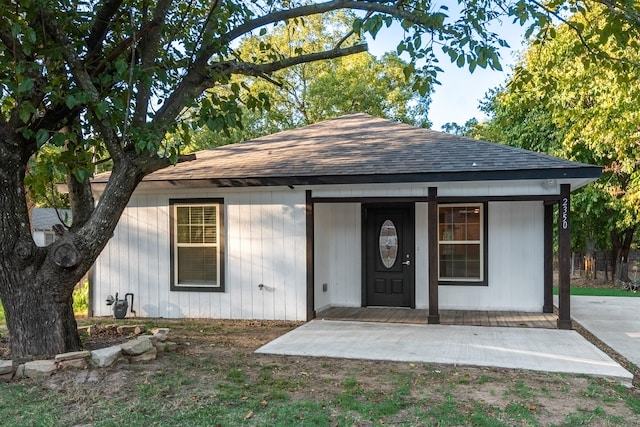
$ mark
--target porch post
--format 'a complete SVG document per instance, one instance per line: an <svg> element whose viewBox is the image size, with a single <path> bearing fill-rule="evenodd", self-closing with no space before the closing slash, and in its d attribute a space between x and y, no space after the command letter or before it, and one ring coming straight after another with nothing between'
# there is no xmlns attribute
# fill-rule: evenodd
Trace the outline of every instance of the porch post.
<svg viewBox="0 0 640 427"><path fill-rule="evenodd" d="M428 324L440 324L439 308L438 304L439 300L438 291L438 220L437 197L437 187L429 187L428 192L428 217L427 221L428 235L428 240L429 292L429 305Z"/></svg>
<svg viewBox="0 0 640 427"><path fill-rule="evenodd" d="M544 301L542 309L543 313L553 313L553 210L554 206L550 203L545 203L544 208L544 230L543 234L544 258L543 276L544 278Z"/></svg>
<svg viewBox="0 0 640 427"><path fill-rule="evenodd" d="M570 184L561 184L560 189L560 199L558 213L558 232L559 254L558 264L559 270L559 302L558 319L557 323L558 329L571 329L570 306Z"/></svg>
<svg viewBox="0 0 640 427"><path fill-rule="evenodd" d="M314 309L315 301L314 276L314 214L311 190L306 190L306 207L305 211L306 229L306 280L307 284L306 289L306 320L309 321L316 317L315 307Z"/></svg>

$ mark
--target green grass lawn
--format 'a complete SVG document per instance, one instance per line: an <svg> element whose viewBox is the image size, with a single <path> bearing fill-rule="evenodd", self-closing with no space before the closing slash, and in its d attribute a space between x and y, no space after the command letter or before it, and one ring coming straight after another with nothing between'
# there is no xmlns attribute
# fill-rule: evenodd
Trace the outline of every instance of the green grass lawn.
<svg viewBox="0 0 640 427"><path fill-rule="evenodd" d="M630 297L640 297L640 293L613 288L594 288L572 287L571 290L571 295L584 296L607 296ZM554 295L558 295L558 287L554 285L553 291Z"/></svg>

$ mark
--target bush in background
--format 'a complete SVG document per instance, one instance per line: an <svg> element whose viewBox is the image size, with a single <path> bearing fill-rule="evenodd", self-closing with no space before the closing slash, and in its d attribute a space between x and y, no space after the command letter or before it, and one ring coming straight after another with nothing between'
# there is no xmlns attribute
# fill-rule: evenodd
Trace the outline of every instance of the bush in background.
<svg viewBox="0 0 640 427"><path fill-rule="evenodd" d="M74 313L76 316L81 315L88 316L89 290L89 284L88 279L84 279L74 288L73 295L73 303Z"/></svg>

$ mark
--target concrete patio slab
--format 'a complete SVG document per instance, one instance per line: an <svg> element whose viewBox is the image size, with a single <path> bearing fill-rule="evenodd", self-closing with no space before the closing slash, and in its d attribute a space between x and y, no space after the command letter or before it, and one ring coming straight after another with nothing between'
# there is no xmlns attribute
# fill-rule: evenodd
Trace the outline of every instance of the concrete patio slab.
<svg viewBox="0 0 640 427"><path fill-rule="evenodd" d="M396 324L342 321L313 320L261 347L255 352L270 354L416 362L486 366L593 375L617 378L625 382L631 382L633 375L575 331L545 329L434 325Z"/></svg>
<svg viewBox="0 0 640 427"><path fill-rule="evenodd" d="M640 367L640 297L608 297L586 296L572 296L570 301L571 307L571 317L604 343L633 364Z"/></svg>

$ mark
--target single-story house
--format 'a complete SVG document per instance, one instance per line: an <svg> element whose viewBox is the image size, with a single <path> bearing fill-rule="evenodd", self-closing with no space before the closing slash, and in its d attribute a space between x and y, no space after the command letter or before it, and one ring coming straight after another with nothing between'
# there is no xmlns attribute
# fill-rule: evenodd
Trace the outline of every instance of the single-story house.
<svg viewBox="0 0 640 427"><path fill-rule="evenodd" d="M37 246L47 246L56 240L57 236L54 230L54 225L71 224L71 209L41 208L33 208L31 212L31 222L33 239Z"/></svg>
<svg viewBox="0 0 640 427"><path fill-rule="evenodd" d="M149 174L135 191L111 239L94 267L92 312L96 315L112 314L104 301L109 294L134 292L138 316L160 317L310 320L324 308L385 306L428 309L428 323L439 323L439 309L552 312L553 230L554 205L558 206L559 231L560 301L559 328L569 328L569 193L601 177L601 168L507 146L422 129L362 114L353 114L236 144L198 152L195 159ZM109 175L97 175L92 185L98 194L103 190Z"/></svg>

